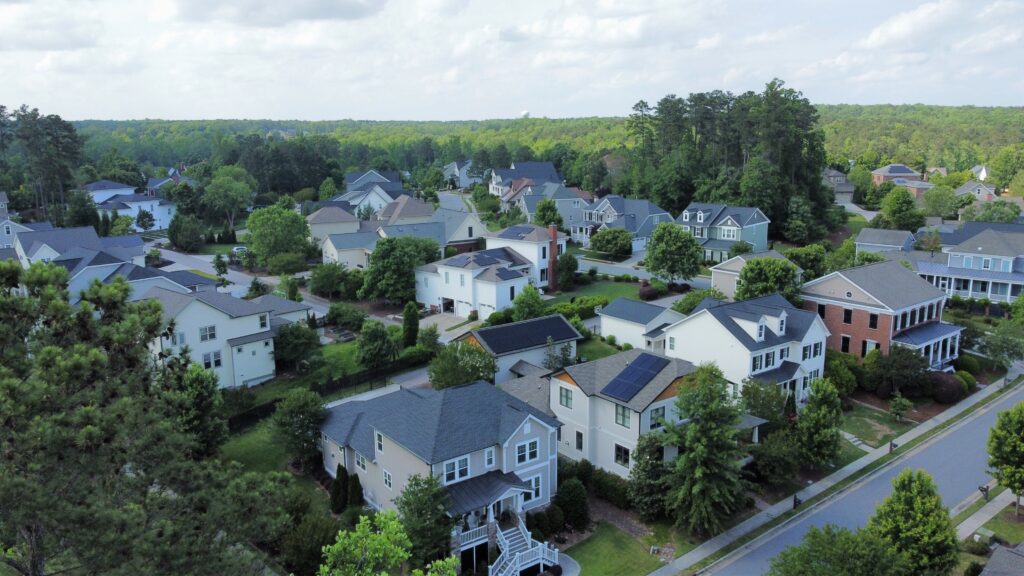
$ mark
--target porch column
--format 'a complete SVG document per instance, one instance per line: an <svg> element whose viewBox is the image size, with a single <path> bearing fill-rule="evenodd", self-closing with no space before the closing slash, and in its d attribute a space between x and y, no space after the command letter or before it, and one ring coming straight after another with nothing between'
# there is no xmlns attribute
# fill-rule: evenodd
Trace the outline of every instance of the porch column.
<svg viewBox="0 0 1024 576"><path fill-rule="evenodd" d="M959 333L953 336L953 356L958 356L959 334Z"/></svg>

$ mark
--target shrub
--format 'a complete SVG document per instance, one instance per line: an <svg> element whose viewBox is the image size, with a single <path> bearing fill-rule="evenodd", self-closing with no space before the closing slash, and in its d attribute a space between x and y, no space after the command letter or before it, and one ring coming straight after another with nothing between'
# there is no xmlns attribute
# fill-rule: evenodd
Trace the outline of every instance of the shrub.
<svg viewBox="0 0 1024 576"><path fill-rule="evenodd" d="M267 269L269 273L273 275L292 274L304 271L307 267L305 256L301 253L285 253L277 254L267 259Z"/></svg>
<svg viewBox="0 0 1024 576"><path fill-rule="evenodd" d="M564 457L559 457L557 463L557 477L559 486L569 479L577 478L578 462Z"/></svg>
<svg viewBox="0 0 1024 576"><path fill-rule="evenodd" d="M948 306L951 308L960 308L964 307L964 299L960 295L954 294L948 301Z"/></svg>
<svg viewBox="0 0 1024 576"><path fill-rule="evenodd" d="M968 539L964 544L964 551L970 554L981 556L987 556L990 551L989 545L981 541L976 541L972 539Z"/></svg>
<svg viewBox="0 0 1024 576"><path fill-rule="evenodd" d="M340 462L337 466L335 479L332 481L330 491L330 506L332 511L336 513L340 513L347 507L348 491L348 474Z"/></svg>
<svg viewBox="0 0 1024 576"><path fill-rule="evenodd" d="M630 508L630 503L628 493L628 481L601 469L595 469L593 475L593 488L595 495L607 501L620 509L626 510Z"/></svg>
<svg viewBox="0 0 1024 576"><path fill-rule="evenodd" d="M471 321L477 321L478 319L478 311L476 310L472 310L468 316L468 320Z"/></svg>
<svg viewBox="0 0 1024 576"><path fill-rule="evenodd" d="M604 273L602 274L601 275L601 279L604 281L609 281L610 279L610 278L609 274L605 273Z"/></svg>
<svg viewBox="0 0 1024 576"><path fill-rule="evenodd" d="M566 521L574 530L584 530L589 526L590 520L586 489L580 479L570 479L562 484L556 495L556 503L565 513Z"/></svg>
<svg viewBox="0 0 1024 576"><path fill-rule="evenodd" d="M284 537L281 546L281 557L284 564L290 571L302 574L314 574L322 561L322 548L334 542L339 528L337 522L328 516L321 513L308 513L293 530Z"/></svg>
<svg viewBox="0 0 1024 576"><path fill-rule="evenodd" d="M615 276L614 277L614 282L622 282L624 277L617 275Z"/></svg>
<svg viewBox="0 0 1024 576"><path fill-rule="evenodd" d="M360 479L357 474L351 474L348 483L349 490L348 499L347 499L350 506L360 506L364 503L363 492Z"/></svg>
<svg viewBox="0 0 1024 576"><path fill-rule="evenodd" d="M428 363L435 355L435 351L427 347L418 344L404 349L399 356L400 361L407 366L419 365Z"/></svg>
<svg viewBox="0 0 1024 576"><path fill-rule="evenodd" d="M956 375L961 379L968 390L972 390L976 388L977 384L976 378L970 373L964 370L957 370Z"/></svg>
<svg viewBox="0 0 1024 576"><path fill-rule="evenodd" d="M543 512L527 513L526 518L526 524L531 533L538 533L542 536L534 539L543 540L551 532L548 525L548 519L546 513L542 511Z"/></svg>
<svg viewBox="0 0 1024 576"><path fill-rule="evenodd" d="M592 279L596 277L598 275L598 271L596 267L590 267L590 268L587 273Z"/></svg>
<svg viewBox="0 0 1024 576"><path fill-rule="evenodd" d="M507 307L506 309L492 313L487 319L487 324L493 326L510 323L512 320L512 309Z"/></svg>
<svg viewBox="0 0 1024 576"><path fill-rule="evenodd" d="M942 372L932 372L927 375L932 389L932 398L937 402L944 404L954 404L964 398L965 395L964 384L956 375Z"/></svg>
<svg viewBox="0 0 1024 576"><path fill-rule="evenodd" d="M977 561L973 561L964 569L963 576L980 576L983 572L986 565L982 563Z"/></svg>
<svg viewBox="0 0 1024 576"><path fill-rule="evenodd" d="M977 358L966 354L959 356L955 363L956 368L960 371L965 371L975 376L979 375L982 372L980 363Z"/></svg>
<svg viewBox="0 0 1024 576"><path fill-rule="evenodd" d="M650 285L641 285L638 292L639 298L643 301L648 301L657 299L659 296L658 290L654 286Z"/></svg>
<svg viewBox="0 0 1024 576"><path fill-rule="evenodd" d="M595 308L599 306L605 306L609 303L608 298L593 296L587 297L578 297L572 302L564 302L549 307L549 312L561 314L567 318L577 316L581 319L588 319L596 316Z"/></svg>
<svg viewBox="0 0 1024 576"><path fill-rule="evenodd" d="M616 337L613 335L608 335L605 339L607 343L614 346L616 343Z"/></svg>
<svg viewBox="0 0 1024 576"><path fill-rule="evenodd" d="M548 529L550 534L554 534L562 531L565 527L565 515L563 510L556 504L551 504L546 511Z"/></svg>
<svg viewBox="0 0 1024 576"><path fill-rule="evenodd" d="M535 528L530 530L530 534L532 539L538 541L543 542L547 536L540 530Z"/></svg>
<svg viewBox="0 0 1024 576"><path fill-rule="evenodd" d="M327 317L327 323L346 329L355 331L361 328L367 315L362 309L349 303L337 302L330 305Z"/></svg>
<svg viewBox="0 0 1024 576"><path fill-rule="evenodd" d="M663 296L669 292L668 287L665 283L661 281L656 279L652 279L649 284L657 290L659 296Z"/></svg>
<svg viewBox="0 0 1024 576"><path fill-rule="evenodd" d="M633 345L629 343L625 343L620 346L621 350L626 351L633 349Z"/></svg>
<svg viewBox="0 0 1024 576"><path fill-rule="evenodd" d="M576 477L588 488L592 485L595 467L585 458L578 463L576 471ZM566 510L563 505L563 510Z"/></svg>

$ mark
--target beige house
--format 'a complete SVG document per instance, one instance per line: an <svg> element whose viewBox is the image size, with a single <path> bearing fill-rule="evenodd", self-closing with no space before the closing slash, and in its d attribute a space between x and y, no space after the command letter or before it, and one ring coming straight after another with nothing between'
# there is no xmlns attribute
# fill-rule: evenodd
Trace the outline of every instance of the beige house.
<svg viewBox="0 0 1024 576"><path fill-rule="evenodd" d="M337 206L325 206L307 216L311 237L314 244L319 244L331 234L345 234L358 232L360 228L360 221L352 214Z"/></svg>
<svg viewBox="0 0 1024 576"><path fill-rule="evenodd" d="M384 225L417 224L433 221L434 208L431 204L407 195L403 195L389 203L375 214L375 220Z"/></svg>
<svg viewBox="0 0 1024 576"><path fill-rule="evenodd" d="M395 509L395 500L413 474L437 476L449 493L445 505L449 514L458 521L452 536L453 551L459 554L464 568L500 576L514 575L538 565L540 570L558 563L558 551L531 539L525 527L524 512L548 506L557 486L557 420L483 381L437 391L429 389L403 389L362 400L353 399L329 407L321 429L325 471L333 476L340 463L348 473L358 475L366 503L378 510ZM488 549L495 544L502 551L494 563L488 565Z"/></svg>
<svg viewBox="0 0 1024 576"><path fill-rule="evenodd" d="M789 261L785 256L774 250L768 250L763 252L742 254L719 263L711 268L712 286L730 299L734 298L740 273L745 265L749 262L756 259L767 258ZM798 267L798 281L802 276L803 270Z"/></svg>

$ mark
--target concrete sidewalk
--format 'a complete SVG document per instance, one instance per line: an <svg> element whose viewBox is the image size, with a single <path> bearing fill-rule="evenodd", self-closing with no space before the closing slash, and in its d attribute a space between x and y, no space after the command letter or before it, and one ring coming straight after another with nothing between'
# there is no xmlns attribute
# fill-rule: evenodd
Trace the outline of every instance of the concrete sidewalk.
<svg viewBox="0 0 1024 576"><path fill-rule="evenodd" d="M762 527L776 518L792 509L792 498L787 498L730 529L710 539L686 554L652 572L647 576L674 576L680 572L708 558L727 546ZM1005 382L1010 382L1024 371L1024 365L1018 363L1012 366L1005 379L995 382L936 416L910 430L895 440L896 445L903 445L921 436L948 421L957 417L966 410L998 391ZM806 501L824 492L888 454L890 450L886 444L878 448L870 450L866 455L797 493L801 500ZM801 511L806 512L812 508Z"/></svg>
<svg viewBox="0 0 1024 576"><path fill-rule="evenodd" d="M965 540L1006 507L1015 501L1015 496L1009 490L1005 490L999 494L957 526L957 536L958 540Z"/></svg>

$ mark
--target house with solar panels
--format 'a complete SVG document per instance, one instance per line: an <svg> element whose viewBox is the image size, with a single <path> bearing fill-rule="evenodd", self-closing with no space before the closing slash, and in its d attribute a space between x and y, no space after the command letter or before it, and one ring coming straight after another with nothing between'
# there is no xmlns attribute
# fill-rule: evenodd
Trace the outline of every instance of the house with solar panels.
<svg viewBox="0 0 1024 576"><path fill-rule="evenodd" d="M775 294L743 301L729 303L708 298L703 301L684 319L664 329L667 356L682 359L694 364L714 362L732 386L732 394L738 398L744 385L751 381L778 386L790 394L795 394L798 404L806 400L810 382L823 376L826 344L830 332L824 321L814 312L797 308L780 295Z"/></svg>
<svg viewBox="0 0 1024 576"><path fill-rule="evenodd" d="M487 249L500 248L510 248L532 264L531 277L532 282L539 287L549 285L553 279L552 275L558 256L565 252L566 248L567 236L559 231L553 226L547 228L533 224L518 224L496 232L484 234Z"/></svg>
<svg viewBox="0 0 1024 576"><path fill-rule="evenodd" d="M493 356L496 362L495 385L511 379L532 375L548 374L552 371L543 366L549 351L558 355L565 348L568 358L576 358L576 345L583 337L560 313L516 322L472 330L455 339L481 348Z"/></svg>
<svg viewBox="0 0 1024 576"><path fill-rule="evenodd" d="M905 165L896 163L897 164L889 164L872 171L872 185L878 186L885 182L894 180L898 178L909 180L920 180L922 176L920 172L916 171Z"/></svg>
<svg viewBox="0 0 1024 576"><path fill-rule="evenodd" d="M435 313L449 313L465 318L475 311L480 319L486 319L492 313L510 307L514 299L531 282L532 264L516 251L509 248L502 247L461 254L415 268L416 302Z"/></svg>

